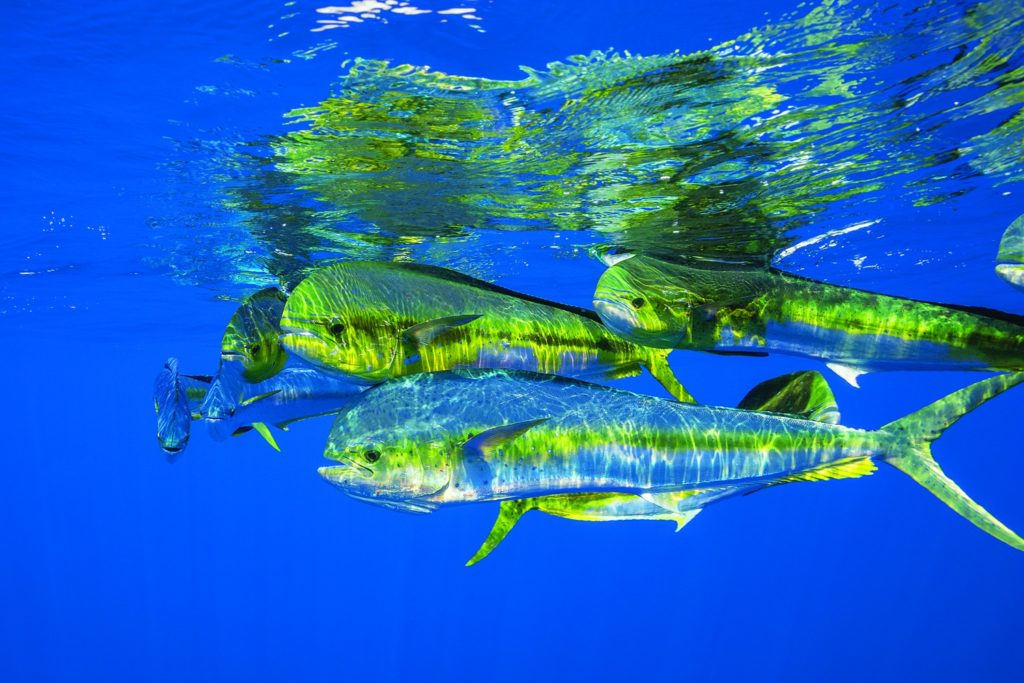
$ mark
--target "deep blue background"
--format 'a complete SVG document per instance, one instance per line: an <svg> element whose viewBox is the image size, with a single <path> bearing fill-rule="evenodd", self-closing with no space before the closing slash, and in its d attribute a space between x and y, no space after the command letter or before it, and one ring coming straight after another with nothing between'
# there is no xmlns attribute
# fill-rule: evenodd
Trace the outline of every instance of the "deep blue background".
<svg viewBox="0 0 1024 683"><path fill-rule="evenodd" d="M534 65L610 46L647 54L700 50L795 8L795 2L480 3L483 33L418 17L310 35L316 3L211 2L187 8L156 2L43 5L15 0L5 3L0 50L0 178L0 337L4 360L2 493L0 497L0 679L13 681L264 680L668 680L1019 680L1020 634L1024 625L1024 556L982 534L895 470L884 468L870 479L790 486L714 507L676 537L670 524L585 524L529 515L491 559L469 570L461 565L488 532L494 507L470 506L417 517L360 504L322 483L315 472L328 423L309 423L278 439L285 451L277 455L252 435L217 444L199 430L181 461L170 467L154 445L151 380L165 357L176 354L191 371L213 371L220 334L235 305L208 289L180 285L152 266L150 216L174 212L161 188L177 144L193 131L279 131L283 111L325 98L345 55L389 58L462 74L517 78L519 64ZM1020 395L1010 394L967 417L937 444L936 455L953 478L1011 527L1023 529ZM1024 312L1024 299L993 276L991 258L1001 230L1021 209L1009 201L949 216L962 234L975 234L981 259L957 257L872 283L884 291ZM894 373L867 377L858 391L834 381L846 425L877 427L978 378L964 373ZM809 365L793 359L735 359L678 353L672 362L690 389L708 403L734 404L755 381ZM500 284L585 305L602 267L592 260L556 261L538 251L528 268ZM314 58L238 76L213 60L229 53L260 64L329 38L340 45ZM232 87L235 78L253 94L209 99L196 86ZM648 377L623 383L640 391L661 392ZM857 274L838 270L814 275L852 283Z"/></svg>

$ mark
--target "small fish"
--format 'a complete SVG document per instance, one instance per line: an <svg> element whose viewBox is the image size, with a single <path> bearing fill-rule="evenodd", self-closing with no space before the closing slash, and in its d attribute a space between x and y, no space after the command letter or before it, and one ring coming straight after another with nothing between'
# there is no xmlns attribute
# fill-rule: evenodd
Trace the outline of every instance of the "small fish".
<svg viewBox="0 0 1024 683"><path fill-rule="evenodd" d="M1024 288L1024 215L1012 222L1001 239L997 259L996 272L1001 278L1015 287Z"/></svg>
<svg viewBox="0 0 1024 683"><path fill-rule="evenodd" d="M205 417L203 410L216 417L206 419L212 437L218 440L256 430L275 450L280 450L270 430L270 426L284 430L297 421L335 413L357 397L365 387L348 381L341 377L309 367L288 367L270 379L256 384L234 384L239 394L226 394L222 376L179 375L177 359L170 358L157 378L154 395L157 412L157 436L162 449L176 458L187 445L192 421Z"/></svg>
<svg viewBox="0 0 1024 683"><path fill-rule="evenodd" d="M324 455L340 464L318 470L323 477L357 499L401 510L427 513L442 505L577 493L635 494L657 504L662 494L693 492L713 500L721 487L760 487L788 482L860 477L873 472L879 459L907 474L976 526L1013 547L1024 551L1024 541L971 499L945 475L931 454L930 444L963 415L1024 380L1024 373L998 375L975 383L878 430L868 431L776 414L685 404L563 378L515 371L465 370L403 377L368 389L360 400L336 417ZM692 513L694 508L683 496L680 506Z"/></svg>
<svg viewBox="0 0 1024 683"><path fill-rule="evenodd" d="M254 385L247 385L245 392L232 409L217 411L221 418L207 421L211 436L216 440L222 440L228 436L236 436L254 430L275 450L281 451L270 431L271 426L284 431L294 422L336 413L357 399L366 386L353 383L342 377L310 367L287 367L270 379Z"/></svg>
<svg viewBox="0 0 1024 683"><path fill-rule="evenodd" d="M615 264L602 275L594 296L595 309L605 325L628 340L655 347L700 350L718 353L762 355L771 351L820 359L844 379L856 387L858 376L868 371L904 369L997 370L1024 370L1024 317L983 309L930 303L822 283L769 269L714 270L667 263L636 255Z"/></svg>
<svg viewBox="0 0 1024 683"><path fill-rule="evenodd" d="M183 375L179 373L179 361L172 357L167 360L156 379L154 387L154 405L157 417L157 442L171 461L186 447L190 436L190 428L193 417L193 406L203 396L210 381L209 377Z"/></svg>
<svg viewBox="0 0 1024 683"><path fill-rule="evenodd" d="M694 400L669 369L667 351L642 348L609 332L592 311L558 304L507 290L450 270L413 264L348 262L319 269L298 285L290 295L281 319L282 342L289 351L314 363L371 383L405 375L464 367L524 369L569 376L602 376L609 378L638 374L642 365L678 400Z"/></svg>
<svg viewBox="0 0 1024 683"><path fill-rule="evenodd" d="M488 536L474 556L467 563L468 567L489 555L504 539L521 517L530 510L538 510L550 515L576 520L597 522L634 520L651 521L667 520L675 522L677 532L709 503L737 495L751 493L762 486L728 486L706 491L687 491L643 496L623 493L574 493L500 501L498 516ZM754 387L739 404L740 409L775 412L835 424L839 423L839 414L834 395L825 378L815 370L791 373L770 379Z"/></svg>
<svg viewBox="0 0 1024 683"><path fill-rule="evenodd" d="M230 320L221 343L221 362L239 362L242 368L241 377L245 382L255 383L267 380L279 372L285 365L288 355L280 343L280 320L287 298L285 294L277 288L271 287L259 291L245 298Z"/></svg>

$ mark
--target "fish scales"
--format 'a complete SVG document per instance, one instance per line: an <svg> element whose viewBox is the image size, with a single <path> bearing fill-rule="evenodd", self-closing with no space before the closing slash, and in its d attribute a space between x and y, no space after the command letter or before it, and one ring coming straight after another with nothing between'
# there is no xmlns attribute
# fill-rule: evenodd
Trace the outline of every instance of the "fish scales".
<svg viewBox="0 0 1024 683"><path fill-rule="evenodd" d="M855 455L869 456L884 448L885 435L815 422L733 409L692 406L555 378L531 381L524 387L517 373L443 373L397 381L337 419L330 441L373 444L398 438L396 450L411 453L420 449L424 438L433 439L453 455L475 436L495 426L546 419L472 464L453 459L450 485L436 497L437 502L465 502L579 491L653 492L695 489L718 484L756 482L822 466ZM408 433L395 434L395 425L412 425ZM430 415L429 419L417 421L417 415Z"/></svg>

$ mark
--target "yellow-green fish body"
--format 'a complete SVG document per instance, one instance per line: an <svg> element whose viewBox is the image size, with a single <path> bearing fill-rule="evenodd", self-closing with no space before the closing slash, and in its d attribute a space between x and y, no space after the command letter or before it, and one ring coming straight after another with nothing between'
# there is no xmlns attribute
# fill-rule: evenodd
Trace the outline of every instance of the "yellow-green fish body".
<svg viewBox="0 0 1024 683"><path fill-rule="evenodd" d="M930 454L930 443L962 415L1024 380L1024 373L992 377L961 390L879 430L868 431L777 414L683 404L571 380L525 372L464 370L403 377L372 388L336 419L324 454L339 465L320 469L322 476L355 498L402 510L428 512L442 505L584 493L633 494L657 504L663 494L708 495L711 503L720 489L767 486L787 482L856 477L871 473L879 459L908 474L972 523L1014 547L1024 550L1024 540L1005 527L947 478ZM682 496L675 511L694 510L693 502Z"/></svg>
<svg viewBox="0 0 1024 683"><path fill-rule="evenodd" d="M668 368L666 351L648 349L626 341L607 330L592 311L547 301L507 290L446 269L411 264L351 262L320 268L298 285L289 297L282 316L283 344L288 350L316 364L371 383L412 374L463 368L497 368L520 369L569 376L618 376L634 374L645 366L674 397L689 402L692 398Z"/></svg>
<svg viewBox="0 0 1024 683"><path fill-rule="evenodd" d="M595 310L607 326L625 338L651 346L733 353L778 352L822 359L851 381L862 372L887 369L945 369L1024 370L1024 318L995 311L930 303L822 283L768 269L706 269L662 262L636 255L612 265L602 277L594 294Z"/></svg>

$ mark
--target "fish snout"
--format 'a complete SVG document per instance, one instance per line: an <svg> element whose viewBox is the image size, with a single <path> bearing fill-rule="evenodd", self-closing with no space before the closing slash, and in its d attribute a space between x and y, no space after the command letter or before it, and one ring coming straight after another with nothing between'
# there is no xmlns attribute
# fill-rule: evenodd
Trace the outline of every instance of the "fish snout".
<svg viewBox="0 0 1024 683"><path fill-rule="evenodd" d="M635 310L625 302L616 299L597 297L593 301L595 311L604 325L617 334L627 337L635 333L638 326L638 320Z"/></svg>

